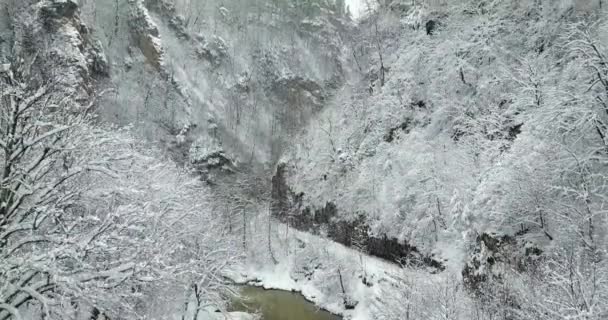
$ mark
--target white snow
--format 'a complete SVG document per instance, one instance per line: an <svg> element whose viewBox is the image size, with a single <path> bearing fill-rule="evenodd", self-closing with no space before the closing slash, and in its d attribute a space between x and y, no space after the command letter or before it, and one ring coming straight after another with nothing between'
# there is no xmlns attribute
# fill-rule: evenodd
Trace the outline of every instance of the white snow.
<svg viewBox="0 0 608 320"><path fill-rule="evenodd" d="M397 265L381 259L365 255L360 252L324 238L289 228L284 225L278 225L276 232L279 236L275 241L279 246L273 248L278 261L276 265L271 262L258 260L260 252L256 252L256 256L251 257L246 264L225 274L237 283L246 283L268 289L275 289L300 292L305 298L319 307L352 320L362 320L373 319L374 305L379 297L394 289L389 279L404 272L411 273L411 278L430 281L442 276L430 274L426 271L406 270ZM348 299L357 303L353 310L347 310L344 305L339 280L338 269L342 275ZM259 239L260 242L251 247L262 249L267 247L263 239ZM315 269L309 277L303 276L301 271ZM364 285L363 279L372 285Z"/></svg>
<svg viewBox="0 0 608 320"><path fill-rule="evenodd" d="M257 316L243 312L227 312L229 313L216 312L216 308L209 307L200 311L197 320L254 320Z"/></svg>
<svg viewBox="0 0 608 320"><path fill-rule="evenodd" d="M345 2L347 6L348 6L353 17L354 18L356 19L363 15L367 9L366 1L364 0L346 0Z"/></svg>

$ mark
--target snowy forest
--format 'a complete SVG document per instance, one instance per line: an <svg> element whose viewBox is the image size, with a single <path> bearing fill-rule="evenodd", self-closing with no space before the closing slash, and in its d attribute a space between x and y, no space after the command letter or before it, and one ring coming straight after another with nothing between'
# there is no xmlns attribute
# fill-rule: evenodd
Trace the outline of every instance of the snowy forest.
<svg viewBox="0 0 608 320"><path fill-rule="evenodd" d="M0 320L567 320L608 320L608 1L598 0L0 0Z"/></svg>

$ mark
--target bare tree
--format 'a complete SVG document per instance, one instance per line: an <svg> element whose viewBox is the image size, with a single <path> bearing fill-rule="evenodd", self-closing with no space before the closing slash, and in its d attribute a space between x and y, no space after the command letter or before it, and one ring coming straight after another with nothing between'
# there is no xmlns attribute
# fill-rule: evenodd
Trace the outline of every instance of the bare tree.
<svg viewBox="0 0 608 320"><path fill-rule="evenodd" d="M205 191L199 180L175 168L174 164L157 160L163 156L153 148L140 148L127 129L107 129L91 123L85 114L71 114L51 100L48 86L32 90L12 79L3 84L0 93L0 250L0 319L23 319L23 310L39 306L42 318L62 319L88 308L94 313L112 316L120 313L127 314L139 300L137 293L161 279L183 280L183 274L190 274L205 299L210 300L226 286L218 275L236 256L231 241L216 224L217 220L201 198Z"/></svg>

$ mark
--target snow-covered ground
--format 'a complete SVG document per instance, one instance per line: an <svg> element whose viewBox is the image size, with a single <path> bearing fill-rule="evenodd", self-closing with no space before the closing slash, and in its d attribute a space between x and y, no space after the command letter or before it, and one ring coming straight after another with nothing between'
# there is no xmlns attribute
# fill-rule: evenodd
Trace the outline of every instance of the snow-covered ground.
<svg viewBox="0 0 608 320"><path fill-rule="evenodd" d="M243 312L233 312L223 313L214 311L215 308L207 308L198 313L198 320L253 320L257 317L254 315Z"/></svg>
<svg viewBox="0 0 608 320"><path fill-rule="evenodd" d="M366 12L368 4L366 4L366 1L362 0L346 0L345 3L349 10L352 15L352 17L356 19L363 15Z"/></svg>
<svg viewBox="0 0 608 320"><path fill-rule="evenodd" d="M404 273L408 273L407 277L421 282L432 281L442 275L433 275L423 270L406 270L395 264L373 257L318 236L295 230L283 225L276 225L273 234L278 235L273 240L273 253L277 261L275 265L266 252L268 248L267 238L259 237L251 246L251 252L246 264L225 275L238 283L246 283L270 289L276 289L299 292L307 299L319 307L353 320L361 320L374 319L374 313L380 305L382 296L398 289L391 280L396 276L405 277ZM352 309L345 307L345 300L354 305Z"/></svg>

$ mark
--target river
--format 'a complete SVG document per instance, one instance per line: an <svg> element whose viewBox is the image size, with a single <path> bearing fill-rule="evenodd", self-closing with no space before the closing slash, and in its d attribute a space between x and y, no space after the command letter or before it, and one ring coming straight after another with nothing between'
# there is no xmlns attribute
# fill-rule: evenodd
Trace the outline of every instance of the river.
<svg viewBox="0 0 608 320"><path fill-rule="evenodd" d="M341 317L330 313L324 310L321 310L312 303L306 300L301 294L293 292L278 290L266 290L260 287L248 286L244 286L241 290L242 298L233 302L230 311L259 312L262 316L261 320L341 320Z"/></svg>

